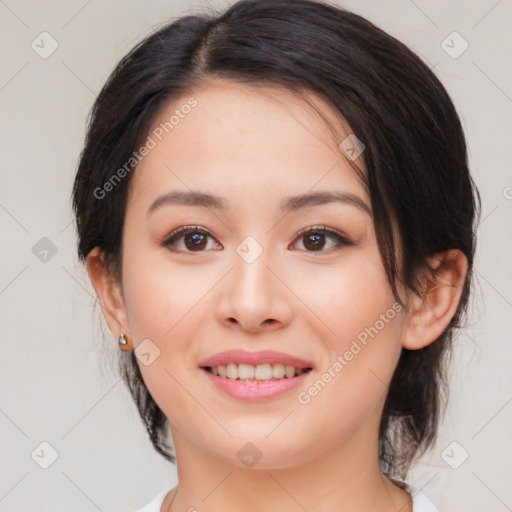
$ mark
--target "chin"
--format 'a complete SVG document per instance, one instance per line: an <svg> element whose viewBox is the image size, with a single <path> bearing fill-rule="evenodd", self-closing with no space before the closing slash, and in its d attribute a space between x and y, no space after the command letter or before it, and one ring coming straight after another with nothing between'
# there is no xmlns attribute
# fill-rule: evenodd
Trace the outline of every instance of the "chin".
<svg viewBox="0 0 512 512"><path fill-rule="evenodd" d="M228 463L242 469L256 470L275 470L288 469L302 465L308 462L315 455L307 451L307 446L302 443L298 439L296 444L290 442L289 436L282 437L277 435L271 440L272 434L266 438L267 433L259 438L251 438L247 436L237 437L229 442L229 446L223 446L220 452L217 447L212 451L222 458Z"/></svg>

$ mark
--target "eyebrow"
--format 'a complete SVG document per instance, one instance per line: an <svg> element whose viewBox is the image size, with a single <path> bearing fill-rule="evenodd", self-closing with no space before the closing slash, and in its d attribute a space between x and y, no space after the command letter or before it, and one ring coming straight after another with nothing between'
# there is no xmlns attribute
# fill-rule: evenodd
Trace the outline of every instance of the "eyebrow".
<svg viewBox="0 0 512 512"><path fill-rule="evenodd" d="M326 191L322 192L312 192L300 195L285 197L280 203L280 209L282 213L288 213L294 211L302 210L314 206L337 202L354 206L371 216L371 210L359 196L351 193L335 191ZM160 196L155 199L150 206L147 212L148 215L164 205L180 205L202 207L218 210L225 210L229 204L226 199L215 195L194 191L187 192L171 191Z"/></svg>

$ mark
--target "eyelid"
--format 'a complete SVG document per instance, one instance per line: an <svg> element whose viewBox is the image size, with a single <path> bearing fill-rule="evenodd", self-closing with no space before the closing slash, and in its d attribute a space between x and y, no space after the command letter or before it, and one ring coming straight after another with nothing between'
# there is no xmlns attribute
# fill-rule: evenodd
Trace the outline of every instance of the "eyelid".
<svg viewBox="0 0 512 512"><path fill-rule="evenodd" d="M322 232L332 233L337 235L346 242L354 245L342 232L334 228L328 226L322 225L318 225L316 226L312 226L302 229L296 234L296 238L304 235L311 231L315 231Z"/></svg>
<svg viewBox="0 0 512 512"><path fill-rule="evenodd" d="M215 238L212 233L208 229L198 225L184 225L186 226L181 226L172 231L166 238L166 241L171 239L182 232L195 231L203 232L203 233L207 234L213 238Z"/></svg>

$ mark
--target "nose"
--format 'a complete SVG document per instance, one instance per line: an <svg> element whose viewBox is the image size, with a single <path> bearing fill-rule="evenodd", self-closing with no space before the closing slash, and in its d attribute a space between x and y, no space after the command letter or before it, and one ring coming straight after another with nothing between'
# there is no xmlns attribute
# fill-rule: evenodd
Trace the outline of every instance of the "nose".
<svg viewBox="0 0 512 512"><path fill-rule="evenodd" d="M234 254L233 261L233 268L222 282L218 291L218 298L216 308L216 317L226 328L237 329L252 333L271 332L282 328L291 323L294 314L292 300L293 294L287 286L286 281L290 279L289 275L284 275L275 259L271 258L270 251L265 250L255 261L248 262L238 254Z"/></svg>

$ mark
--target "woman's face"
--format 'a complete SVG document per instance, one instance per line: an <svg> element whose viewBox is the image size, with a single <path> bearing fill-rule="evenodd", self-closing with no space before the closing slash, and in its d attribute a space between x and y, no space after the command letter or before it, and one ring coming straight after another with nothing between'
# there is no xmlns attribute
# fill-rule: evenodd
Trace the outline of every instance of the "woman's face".
<svg viewBox="0 0 512 512"><path fill-rule="evenodd" d="M246 455L260 458L258 468L284 468L350 446L376 452L378 424L387 389L399 356L405 315L393 298L378 250L370 210L370 202L343 152L338 147L324 121L308 104L290 92L275 88L242 86L218 79L205 89L172 102L160 114L151 131L147 154L140 163L131 182L123 236L123 288L130 331L136 349L143 378L152 396L170 420L178 453L186 445L239 466L248 465ZM201 366L224 351L245 351L247 359L233 353L211 365L245 363L226 367L227 377L212 374ZM265 379L276 372L277 380L256 383L236 381L237 371ZM313 368L288 380L281 365ZM194 200L192 194L214 196L215 200ZM326 104L312 95L317 105L332 116ZM187 225L191 230L172 236L175 231ZM178 194L187 194L189 201L180 200ZM341 143L350 132L346 131L337 142Z"/></svg>

